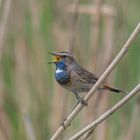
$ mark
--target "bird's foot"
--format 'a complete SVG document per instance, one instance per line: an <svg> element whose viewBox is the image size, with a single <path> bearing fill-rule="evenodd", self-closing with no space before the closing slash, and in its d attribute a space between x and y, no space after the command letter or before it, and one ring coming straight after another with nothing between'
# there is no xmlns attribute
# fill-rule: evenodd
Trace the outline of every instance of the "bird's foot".
<svg viewBox="0 0 140 140"><path fill-rule="evenodd" d="M79 104L80 103L83 105L88 106L88 103L82 98L77 94L79 93L75 93L76 98ZM76 106L77 106L77 105L76 104Z"/></svg>
<svg viewBox="0 0 140 140"><path fill-rule="evenodd" d="M88 103L82 98L80 98L79 102L83 105L88 106Z"/></svg>
<svg viewBox="0 0 140 140"><path fill-rule="evenodd" d="M61 123L61 127L62 125L64 129L66 128L64 123L66 120L65 118Z"/></svg>

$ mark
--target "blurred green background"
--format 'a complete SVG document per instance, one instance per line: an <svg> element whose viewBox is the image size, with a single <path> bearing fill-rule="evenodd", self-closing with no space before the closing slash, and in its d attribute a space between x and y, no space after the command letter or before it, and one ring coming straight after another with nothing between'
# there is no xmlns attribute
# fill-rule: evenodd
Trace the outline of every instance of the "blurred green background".
<svg viewBox="0 0 140 140"><path fill-rule="evenodd" d="M65 94L66 91L57 85L54 78L54 66L46 64L52 59L48 54L48 52L67 51L71 51L80 64L99 76L102 74L106 67L116 55L122 47L136 26L140 21L140 0L120 0L116 1L108 0L82 0L77 4L80 10L80 5L86 6L78 14L76 10L72 9L71 4L75 5L76 1L64 0L59 1L51 0L0 0L0 140L49 140L50 138L65 116L76 102L72 94ZM117 112L110 117L104 124L99 127L89 139L102 140L139 140L140 136L140 120L139 122L140 113L139 96L137 95ZM140 80L140 34L133 43L126 56L110 75L107 81L114 86L126 90L131 91ZM122 98L124 96L108 93L99 98L96 94L90 101L89 106L82 111L74 121L71 126L60 140L66 140L88 123L103 113L106 109L110 107ZM87 14L86 10L92 12Z"/></svg>

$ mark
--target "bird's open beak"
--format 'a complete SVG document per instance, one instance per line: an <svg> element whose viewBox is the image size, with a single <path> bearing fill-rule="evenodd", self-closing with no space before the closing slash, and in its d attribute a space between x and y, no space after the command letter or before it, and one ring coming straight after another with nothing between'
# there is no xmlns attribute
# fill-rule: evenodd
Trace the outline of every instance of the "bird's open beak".
<svg viewBox="0 0 140 140"><path fill-rule="evenodd" d="M54 56L54 59L50 62L47 64L55 63L59 62L61 59L60 55L58 54L60 53L53 53L49 52L49 54Z"/></svg>

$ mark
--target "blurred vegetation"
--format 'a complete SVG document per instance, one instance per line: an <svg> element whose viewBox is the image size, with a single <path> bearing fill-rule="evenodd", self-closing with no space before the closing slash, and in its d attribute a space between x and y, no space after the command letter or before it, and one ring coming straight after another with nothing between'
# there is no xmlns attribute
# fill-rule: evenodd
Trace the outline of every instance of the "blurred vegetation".
<svg viewBox="0 0 140 140"><path fill-rule="evenodd" d="M94 21L94 16L89 14L79 14L77 22L74 26L76 26L75 31L72 30L71 22L74 14L68 12L67 9L68 5L73 3L69 0L65 1L43 0L38 1L36 0L1 0L0 3L0 140L45 140L49 139L61 122L63 118L70 110L75 103L74 97L70 94L65 94L63 89L56 84L54 77L54 67L47 64L51 59L47 52L66 51L72 49L74 55L81 65L100 75L106 68L101 66L104 62L104 57L107 51L103 51L105 33L104 25L106 17L100 16L99 31L98 45L95 53L92 45L90 43L90 38L94 39L98 36L92 36L91 32L94 27L94 22L91 22L91 15ZM109 63L119 51L140 20L139 0L129 1L131 0L117 1L105 0L101 2L101 6L104 4L112 6L116 13L113 17L114 22L112 43L112 55ZM136 96L121 109L107 120L107 129L104 135L104 140L124 140L129 138L129 140L139 140L140 136L140 120L139 122L140 112L134 117L135 111L133 110L140 111L138 96ZM139 35L132 45L132 46L127 55L121 62L109 77L112 85L130 91L140 80L140 37ZM89 110L87 113L90 117L85 115L87 107L74 121L72 125L61 139L68 139L68 137L75 133L86 124L90 122L93 114ZM109 107L121 99L123 96L108 94L109 98L106 106ZM74 46L69 46L70 35L70 31L74 32ZM81 0L80 4L93 6L95 3L89 0L87 1ZM99 139L96 132L95 130L95 139ZM133 132L131 136L129 136L129 132ZM96 61L96 69L94 66ZM136 121L133 124L133 119ZM131 125L135 124L133 128Z"/></svg>

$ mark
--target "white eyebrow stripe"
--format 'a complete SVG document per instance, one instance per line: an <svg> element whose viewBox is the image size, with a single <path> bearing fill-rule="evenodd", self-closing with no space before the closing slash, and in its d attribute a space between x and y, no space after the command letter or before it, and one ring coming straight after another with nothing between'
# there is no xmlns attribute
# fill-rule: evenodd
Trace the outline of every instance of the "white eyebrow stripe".
<svg viewBox="0 0 140 140"><path fill-rule="evenodd" d="M57 68L56 73L60 73L64 71L62 69L58 69Z"/></svg>

